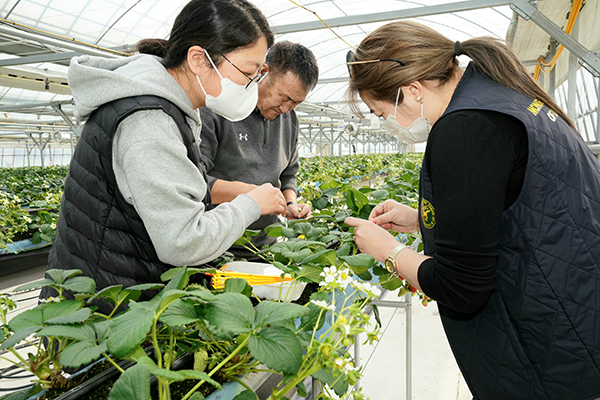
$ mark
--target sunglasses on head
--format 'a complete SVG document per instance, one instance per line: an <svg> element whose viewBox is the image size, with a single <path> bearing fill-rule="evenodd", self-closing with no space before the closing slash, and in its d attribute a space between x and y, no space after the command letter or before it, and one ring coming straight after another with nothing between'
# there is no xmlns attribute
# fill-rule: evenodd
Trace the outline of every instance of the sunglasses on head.
<svg viewBox="0 0 600 400"><path fill-rule="evenodd" d="M357 64L378 63L378 62L389 61L396 62L401 66L405 66L405 63L399 60L395 59L379 59L360 61L355 61L354 51L350 50L347 54L346 59L346 63L350 77L351 79L353 76L353 66Z"/></svg>

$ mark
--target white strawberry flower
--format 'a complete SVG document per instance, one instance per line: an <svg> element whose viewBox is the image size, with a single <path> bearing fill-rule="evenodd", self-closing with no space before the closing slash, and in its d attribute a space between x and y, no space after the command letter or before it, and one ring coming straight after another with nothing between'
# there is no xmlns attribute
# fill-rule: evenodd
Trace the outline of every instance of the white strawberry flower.
<svg viewBox="0 0 600 400"><path fill-rule="evenodd" d="M333 305L328 305L326 301L318 300L311 300L311 304L312 303L321 308L328 310L335 311L335 306Z"/></svg>

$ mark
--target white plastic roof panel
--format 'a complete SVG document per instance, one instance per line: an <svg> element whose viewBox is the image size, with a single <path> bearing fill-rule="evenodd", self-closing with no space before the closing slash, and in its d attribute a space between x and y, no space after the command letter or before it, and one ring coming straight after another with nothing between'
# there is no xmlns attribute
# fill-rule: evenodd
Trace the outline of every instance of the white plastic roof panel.
<svg viewBox="0 0 600 400"><path fill-rule="evenodd" d="M108 48L120 48L124 45L132 45L141 39L151 37L167 38L174 19L188 0L0 0L0 17L44 31ZM430 0L412 1L382 0L368 2L363 0L338 0L294 1L306 10L288 0L257 0L253 3L264 12L273 27L284 25L318 21L313 12L324 20L349 16L357 16L377 12L383 16L392 11L420 8L452 3L451 1ZM504 38L512 13L508 6L417 18L417 20L438 30L455 41L481 35L489 35ZM303 43L315 53L319 62L321 79L347 78L347 71L344 64L345 54L350 47L324 26L322 29L278 35L277 39L284 39ZM309 96L307 100L314 103L327 102L337 103L343 100L344 92L343 83L320 84ZM388 22L382 22L339 27L332 29L352 46L357 46L367 33ZM13 91L6 96L13 97L19 92ZM0 53L4 39L0 36ZM52 52L69 51L53 48ZM43 45L40 52L50 46Z"/></svg>

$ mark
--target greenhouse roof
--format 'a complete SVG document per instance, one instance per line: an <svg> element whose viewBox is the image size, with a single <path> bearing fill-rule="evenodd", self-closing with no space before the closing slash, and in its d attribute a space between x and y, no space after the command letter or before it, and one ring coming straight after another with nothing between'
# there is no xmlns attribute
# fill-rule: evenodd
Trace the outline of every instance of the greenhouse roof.
<svg viewBox="0 0 600 400"><path fill-rule="evenodd" d="M106 50L121 52L131 48L138 40L145 38L167 38L174 19L188 0L0 0L0 86L0 106L69 100L70 94L66 78L67 65L71 57L82 52L118 56ZM307 1L277 0L253 0L254 4L264 12L279 40L284 39L304 44L316 54L320 70L320 82L307 98L307 102L344 109L344 97L347 84L347 70L344 63L346 51L359 44L366 35L378 27L393 20L409 18L434 28L452 40L465 40L472 37L489 36L505 39L510 26L518 21L508 1L477 0L465 1L421 0L417 1L397 0L312 0ZM548 52L549 35L537 28L534 44L529 28L534 22L521 20L519 26L512 33L511 41L526 61ZM569 0L546 0L539 2L557 26L565 25L565 10L571 6ZM523 0L511 3L530 4Z"/></svg>

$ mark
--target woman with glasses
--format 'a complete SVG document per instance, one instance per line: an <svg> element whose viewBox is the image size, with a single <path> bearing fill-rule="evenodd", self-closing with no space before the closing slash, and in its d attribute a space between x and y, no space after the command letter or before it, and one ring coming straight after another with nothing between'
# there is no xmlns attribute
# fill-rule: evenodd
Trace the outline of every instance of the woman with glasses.
<svg viewBox="0 0 600 400"><path fill-rule="evenodd" d="M142 40L137 47L140 54L132 57L113 59L84 56L72 59L68 75L78 117L87 120L73 156L66 180L57 232L49 258L48 269L81 269L84 275L95 279L98 290L117 283L126 287L142 283L161 283L160 275L173 266L198 265L214 259L228 249L243 233L245 229L262 215L285 213L285 199L279 190L267 184L209 210L211 202L207 189L205 168L201 161L198 141L201 125L196 109L205 106L231 120L244 119L257 104L257 86L267 50L273 43L273 35L263 14L247 0L193 0L187 4L177 17L168 40ZM111 313L113 305L99 300L99 312ZM40 296L45 299L54 293L45 289Z"/></svg>
<svg viewBox="0 0 600 400"><path fill-rule="evenodd" d="M407 143L428 141L421 170L419 210L388 200L373 208L368 221L348 217L359 249L385 264L388 268L437 301L444 329L458 364L475 399L544 399L595 399L600 397L600 166L568 117L529 75L514 53L500 41L490 38L473 38L459 44L418 23L396 22L384 26L369 34L347 59L350 72L349 94L356 110L358 95L375 114L386 119L386 129ZM407 232L419 230L426 249L422 255L399 243L388 231ZM472 59L465 71L459 68L456 57L463 54Z"/></svg>

